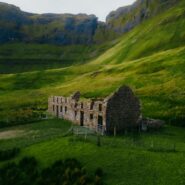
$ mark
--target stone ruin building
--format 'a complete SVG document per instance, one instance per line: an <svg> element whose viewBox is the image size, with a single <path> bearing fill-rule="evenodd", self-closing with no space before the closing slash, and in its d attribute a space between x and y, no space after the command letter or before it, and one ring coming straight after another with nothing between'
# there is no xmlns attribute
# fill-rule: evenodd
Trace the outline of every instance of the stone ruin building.
<svg viewBox="0 0 185 185"><path fill-rule="evenodd" d="M133 92L128 86L123 86L116 91L116 92L109 96L104 99L93 99L87 100L89 99L80 100L80 92L77 92L73 95L69 97L57 96L51 96L48 101L48 111L51 115L71 121L75 124L82 126L84 126L98 130L107 133L116 133L114 132L120 133L124 132L129 129L136 128L139 126L139 121L141 117L141 110L140 103L139 99L135 96Z"/></svg>

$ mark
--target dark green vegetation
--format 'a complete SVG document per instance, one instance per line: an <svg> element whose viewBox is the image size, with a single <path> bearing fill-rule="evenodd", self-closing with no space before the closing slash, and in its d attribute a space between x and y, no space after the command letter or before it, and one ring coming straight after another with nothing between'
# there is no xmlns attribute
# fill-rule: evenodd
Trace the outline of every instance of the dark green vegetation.
<svg viewBox="0 0 185 185"><path fill-rule="evenodd" d="M185 74L184 76L185 66L184 62L185 54L185 2L181 1L172 8L146 21L131 31L120 38L118 43L110 49L105 52L98 57L85 64L79 64L64 68L38 71L34 71L17 74L8 74L0 75L0 111L1 122L5 124L8 122L16 122L14 114L16 114L19 121L22 113L31 111L39 113L47 109L47 99L49 95L69 95L75 91L80 90L83 96L88 98L93 97L105 97L114 91L120 86L124 84L131 86L134 90L141 100L143 109L144 116L163 119L170 123L178 125L184 125L185 99Z"/></svg>
<svg viewBox="0 0 185 185"><path fill-rule="evenodd" d="M19 154L20 150L19 148L11 148L13 149L4 150L0 150L0 161L8 160L14 157Z"/></svg>
<svg viewBox="0 0 185 185"><path fill-rule="evenodd" d="M19 73L31 71L42 71L48 69L67 67L72 65L83 64L95 58L104 52L109 48L115 45L116 41L112 42L108 42L97 46L91 45L90 46L84 45L57 46L56 45L40 44L30 44L20 43L4 44L0 45L0 74Z"/></svg>
<svg viewBox="0 0 185 185"><path fill-rule="evenodd" d="M11 163L7 164L7 165L0 169L0 184L7 185L13 185L11 184L18 185L64 185L93 185L91 184L98 185L103 185L102 179L99 175L100 170L97 170L94 176L89 175L86 169L82 167L82 166L78 160L74 159L66 159L65 161L59 160L61 161L57 161L49 167L48 167L44 169L40 170L38 166L38 163L35 158L31 157L26 157L21 160L20 160L19 164Z"/></svg>
<svg viewBox="0 0 185 185"><path fill-rule="evenodd" d="M84 136L63 135L64 131L67 127L70 128L69 124L60 120L50 120L42 122L11 128L7 128L6 131L16 130L21 129L26 131L26 135L17 135L17 138L13 138L1 140L0 145L3 150L6 150L16 146L21 148L21 153L12 161L17 163L26 156L34 156L39 163L39 168L44 169L52 166L52 164L59 160L64 160L68 158L75 158L88 170L89 174L93 174L99 166L102 168L104 173L103 179L107 185L124 184L140 185L142 184L149 185L154 185L152 184L162 185L166 184L171 185L184 185L185 181L185 132L183 129L170 126L166 126L162 130L148 133L144 133L141 135L134 135L130 134L125 136L111 137L105 136L100 138L101 142L101 146L97 147L97 137L89 134L85 140ZM1 167L7 164L7 162L0 162ZM57 138L55 135L56 131L58 134ZM6 129L1 129L0 133ZM25 167L28 165L22 165Z"/></svg>

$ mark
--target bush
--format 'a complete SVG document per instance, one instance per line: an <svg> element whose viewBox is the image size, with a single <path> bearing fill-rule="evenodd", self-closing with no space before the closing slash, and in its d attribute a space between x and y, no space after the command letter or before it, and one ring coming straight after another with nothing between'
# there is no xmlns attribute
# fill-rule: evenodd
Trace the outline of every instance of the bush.
<svg viewBox="0 0 185 185"><path fill-rule="evenodd" d="M103 170L101 168L97 168L95 171L95 175L101 177L103 176Z"/></svg>
<svg viewBox="0 0 185 185"><path fill-rule="evenodd" d="M8 160L15 157L15 156L19 154L20 150L19 148L12 148L14 149L4 150L0 150L0 161Z"/></svg>
<svg viewBox="0 0 185 185"><path fill-rule="evenodd" d="M18 164L12 163L7 164L7 165L0 169L0 184L7 185L13 185L11 184L18 185L59 185L57 184L64 185L86 185L91 184L102 185L103 183L102 179L103 173L102 169L101 168L97 168L95 172L95 176L92 176L88 174L85 168L82 168L82 166L78 160L74 159L69 159L57 161L54 164L47 168L43 169L39 169L38 163L35 158L31 157L24 157Z"/></svg>
<svg viewBox="0 0 185 185"><path fill-rule="evenodd" d="M20 125L26 124L39 121L43 119L45 114L45 110L39 109L34 110L34 108L21 108L23 109L10 110L5 114L0 114L0 128L11 126Z"/></svg>

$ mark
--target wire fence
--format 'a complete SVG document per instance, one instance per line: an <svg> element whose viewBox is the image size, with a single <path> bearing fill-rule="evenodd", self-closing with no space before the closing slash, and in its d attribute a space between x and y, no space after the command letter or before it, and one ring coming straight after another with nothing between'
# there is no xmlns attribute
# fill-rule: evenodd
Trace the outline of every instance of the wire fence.
<svg viewBox="0 0 185 185"><path fill-rule="evenodd" d="M146 150L152 152L172 153L173 152L181 152L180 148L175 142L171 142L167 140L159 141L158 138L152 137L147 140L145 139L147 138L143 138L143 134L136 134L130 133L126 135L122 136L115 136L117 137L109 136L105 135L102 130L98 130L96 127L92 128L87 127L83 126L75 126L73 125L69 130L66 136L72 135L71 136L68 140L74 144L78 144L78 142L85 142L93 144L99 146L109 147L116 148L134 149L136 148L142 150ZM181 151L184 152L185 152L185 151Z"/></svg>

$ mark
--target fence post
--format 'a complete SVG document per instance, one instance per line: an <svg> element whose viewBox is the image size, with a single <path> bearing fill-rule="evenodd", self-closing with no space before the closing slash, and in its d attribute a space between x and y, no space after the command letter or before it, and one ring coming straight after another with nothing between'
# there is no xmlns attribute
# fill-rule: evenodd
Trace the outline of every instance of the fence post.
<svg viewBox="0 0 185 185"><path fill-rule="evenodd" d="M177 151L176 150L176 144L174 142L173 147L173 152Z"/></svg>
<svg viewBox="0 0 185 185"><path fill-rule="evenodd" d="M116 136L116 126L114 126L114 136Z"/></svg>
<svg viewBox="0 0 185 185"><path fill-rule="evenodd" d="M153 149L154 148L154 144L152 139L151 144L151 148Z"/></svg>
<svg viewBox="0 0 185 185"><path fill-rule="evenodd" d="M70 130L72 130L72 134L74 134L74 129L72 125L72 129Z"/></svg>
<svg viewBox="0 0 185 185"><path fill-rule="evenodd" d="M85 141L87 138L87 129L85 132Z"/></svg>
<svg viewBox="0 0 185 185"><path fill-rule="evenodd" d="M99 146L101 146L101 141L99 133L97 133L97 146L101 147Z"/></svg>

